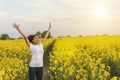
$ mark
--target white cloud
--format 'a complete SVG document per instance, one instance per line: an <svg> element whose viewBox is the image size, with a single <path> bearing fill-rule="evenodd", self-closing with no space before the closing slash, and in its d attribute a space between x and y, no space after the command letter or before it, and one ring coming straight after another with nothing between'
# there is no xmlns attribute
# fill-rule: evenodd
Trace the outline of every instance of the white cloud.
<svg viewBox="0 0 120 80"><path fill-rule="evenodd" d="M118 0L9 0L4 0L4 3L5 4L6 4L5 2L8 1L7 3L8 5L5 5L5 9L4 7L2 8L6 11L4 12L0 12L0 17L2 17L2 19L0 19L2 22L11 24L11 22L17 21L18 23L22 23L25 25L29 25L31 28L31 32L33 29L33 25L37 25L47 23L50 21L52 21L54 25L53 31L55 35L60 34L79 34L79 32L86 34L89 34L93 32L92 28L93 29L96 29L95 32L94 33L100 32L97 29L101 29L102 30L101 26L103 27L107 26L110 27L110 24L108 23L111 23L111 25L119 26L119 19L118 17L119 15L116 17L112 15L107 15L108 18L103 20L103 18L97 18L90 14L90 12L93 8L97 6L101 6L105 7L106 12L111 13L112 13L115 15L117 15L113 13L119 13L120 10L120 4L119 6L120 1ZM109 19L115 19L115 21L109 21ZM10 3L11 3L10 6L9 3ZM13 3L13 5L11 4ZM7 6L7 10L6 8ZM4 21L3 19L4 17ZM100 23L101 25L99 25ZM63 30L64 28L64 32ZM112 33L112 30L111 31Z"/></svg>
<svg viewBox="0 0 120 80"><path fill-rule="evenodd" d="M43 22L47 19L46 18L45 16L31 15L23 15L25 16L18 15L20 16L17 15L13 17L15 18L22 21L30 22L34 23L35 22Z"/></svg>
<svg viewBox="0 0 120 80"><path fill-rule="evenodd" d="M4 12L0 12L0 17L2 17L8 14Z"/></svg>
<svg viewBox="0 0 120 80"><path fill-rule="evenodd" d="M21 5L35 8L46 8L47 7L48 8L53 7L54 2L53 4L52 0L35 0L37 1L33 0L20 0L15 3L20 4L21 4Z"/></svg>

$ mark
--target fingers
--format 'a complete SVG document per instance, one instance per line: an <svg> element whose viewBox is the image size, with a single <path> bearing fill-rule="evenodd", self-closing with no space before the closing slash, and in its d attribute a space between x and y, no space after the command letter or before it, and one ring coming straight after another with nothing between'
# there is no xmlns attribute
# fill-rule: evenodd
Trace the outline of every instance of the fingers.
<svg viewBox="0 0 120 80"><path fill-rule="evenodd" d="M49 28L51 28L51 21L49 24Z"/></svg>
<svg viewBox="0 0 120 80"><path fill-rule="evenodd" d="M16 24L17 23L13 23L12 25L15 29Z"/></svg>
<svg viewBox="0 0 120 80"><path fill-rule="evenodd" d="M17 25L20 26L20 24Z"/></svg>
<svg viewBox="0 0 120 80"><path fill-rule="evenodd" d="M17 28L21 25L19 24L13 23L12 26L15 28Z"/></svg>
<svg viewBox="0 0 120 80"><path fill-rule="evenodd" d="M51 25L51 22L49 22L49 25Z"/></svg>

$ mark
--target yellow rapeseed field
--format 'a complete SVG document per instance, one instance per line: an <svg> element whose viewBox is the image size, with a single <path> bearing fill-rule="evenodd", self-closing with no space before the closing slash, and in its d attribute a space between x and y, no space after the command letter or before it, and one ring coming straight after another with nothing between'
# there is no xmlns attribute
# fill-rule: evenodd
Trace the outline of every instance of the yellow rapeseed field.
<svg viewBox="0 0 120 80"><path fill-rule="evenodd" d="M120 76L120 36L90 36L86 37L76 37L64 38L60 38L56 39L56 41L53 45L52 52L50 52L50 71L49 69L50 79L53 80L118 80Z"/></svg>
<svg viewBox="0 0 120 80"><path fill-rule="evenodd" d="M0 80L28 80L28 70L29 62L31 58L31 54L29 49L26 45L25 41L22 39L19 39L15 40L0 40ZM48 39L44 47L45 51L47 51L47 47L51 44L54 39Z"/></svg>
<svg viewBox="0 0 120 80"><path fill-rule="evenodd" d="M50 79L51 80L119 80L120 76L120 36L88 36L84 37L72 37L60 38L56 38L48 39L47 42L44 48L46 52L48 48L52 48L51 49L49 53L50 55L49 57L50 61L50 65L48 73L49 73ZM31 56L30 52L23 39L20 39L16 40L0 40L0 80L28 80L28 67Z"/></svg>

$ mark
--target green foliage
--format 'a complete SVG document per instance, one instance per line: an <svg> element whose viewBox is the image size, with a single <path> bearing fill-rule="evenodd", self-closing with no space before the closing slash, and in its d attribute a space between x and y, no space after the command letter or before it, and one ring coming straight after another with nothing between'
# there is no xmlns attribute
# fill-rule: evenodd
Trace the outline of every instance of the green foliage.
<svg viewBox="0 0 120 80"><path fill-rule="evenodd" d="M7 34L2 34L1 37L2 40L6 40L9 39L9 35Z"/></svg>

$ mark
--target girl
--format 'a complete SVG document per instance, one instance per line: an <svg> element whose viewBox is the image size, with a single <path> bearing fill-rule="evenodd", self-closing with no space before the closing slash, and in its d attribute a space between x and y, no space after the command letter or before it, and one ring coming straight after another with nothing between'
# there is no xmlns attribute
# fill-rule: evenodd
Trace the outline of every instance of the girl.
<svg viewBox="0 0 120 80"><path fill-rule="evenodd" d="M44 53L43 46L50 32L51 27L51 23L49 23L49 27L45 36L42 41L43 42L39 42L39 37L36 35L31 35L27 37L21 30L20 28L20 24L13 23L13 27L23 36L28 47L29 47L32 54L32 58L29 65L29 80L35 80L35 76L37 80L42 80L43 72L43 55Z"/></svg>

